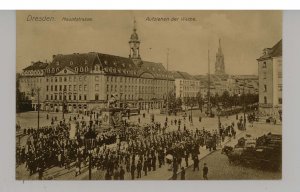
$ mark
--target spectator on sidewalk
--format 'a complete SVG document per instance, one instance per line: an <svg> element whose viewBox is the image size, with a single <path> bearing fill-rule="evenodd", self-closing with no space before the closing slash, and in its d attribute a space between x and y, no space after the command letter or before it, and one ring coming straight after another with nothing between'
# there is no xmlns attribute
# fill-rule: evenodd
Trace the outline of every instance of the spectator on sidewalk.
<svg viewBox="0 0 300 192"><path fill-rule="evenodd" d="M208 180L208 168L206 163L204 163L203 172L203 178L204 180Z"/></svg>

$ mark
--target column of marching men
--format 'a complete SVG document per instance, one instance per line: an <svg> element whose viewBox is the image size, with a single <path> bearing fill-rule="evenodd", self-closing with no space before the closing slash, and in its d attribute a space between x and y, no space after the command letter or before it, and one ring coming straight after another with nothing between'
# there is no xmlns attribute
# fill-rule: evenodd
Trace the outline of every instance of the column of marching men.
<svg viewBox="0 0 300 192"><path fill-rule="evenodd" d="M225 127L223 126L218 130L209 131L205 129L188 130L184 124L181 130L182 124L181 119L174 119L170 120L166 118L164 124L152 121L153 122L144 126L129 124L125 121L123 123L123 130L126 130L120 134L112 131L97 134L96 140L92 150L92 167L103 173L104 179L108 180L112 179L117 180L142 178L147 176L151 172L155 171L163 166L168 166L169 169L173 171L173 179L177 179L177 174L181 167L189 167L189 158L193 161L194 170L199 170L199 161L200 147L206 147L207 150L216 150L217 145L220 145L226 136L235 136L234 123ZM44 127L37 129L24 129L24 133L29 136L26 145L17 148L17 160L19 164L25 163L30 175L38 172L39 178L43 179L43 172L53 167L63 167L67 170L75 166L75 177L81 174L82 170L88 163L88 153L84 143L84 136L91 128L89 123L89 125L82 121L81 128L77 131L75 139L70 139L70 125L62 122L55 126ZM168 131L169 124L175 125L179 129Z"/></svg>

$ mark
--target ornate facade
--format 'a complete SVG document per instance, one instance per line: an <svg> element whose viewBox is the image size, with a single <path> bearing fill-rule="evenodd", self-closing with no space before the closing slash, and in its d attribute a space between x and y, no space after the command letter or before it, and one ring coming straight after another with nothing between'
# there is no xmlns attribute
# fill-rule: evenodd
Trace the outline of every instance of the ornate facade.
<svg viewBox="0 0 300 192"><path fill-rule="evenodd" d="M93 52L85 53L61 54L55 55L50 63L37 62L24 69L20 79L20 91L24 93L32 98L33 107L35 110L38 102L37 93L38 90L41 110L52 111L62 111L64 105L69 112L74 112L104 108L107 104L107 102L113 95L119 98L121 108L125 103L130 106L142 109L154 109L163 107L166 95L175 88L173 75L167 71L161 63L148 62L141 59L139 50L140 42L137 32L135 21L134 23L134 29L129 41L130 53L129 58L106 54Z"/></svg>

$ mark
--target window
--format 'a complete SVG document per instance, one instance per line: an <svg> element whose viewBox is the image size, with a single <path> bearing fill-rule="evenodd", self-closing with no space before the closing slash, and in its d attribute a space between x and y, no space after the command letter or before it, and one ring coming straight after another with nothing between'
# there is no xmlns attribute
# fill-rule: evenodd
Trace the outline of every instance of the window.
<svg viewBox="0 0 300 192"><path fill-rule="evenodd" d="M84 95L84 100L87 100L87 95Z"/></svg>
<svg viewBox="0 0 300 192"><path fill-rule="evenodd" d="M55 77L55 82L57 82L57 77Z"/></svg>
<svg viewBox="0 0 300 192"><path fill-rule="evenodd" d="M62 77L59 77L59 82L62 82Z"/></svg>
<svg viewBox="0 0 300 192"><path fill-rule="evenodd" d="M266 93L267 89L267 85L264 85L264 90Z"/></svg>
<svg viewBox="0 0 300 192"><path fill-rule="evenodd" d="M115 92L117 92L117 85L115 85Z"/></svg>
<svg viewBox="0 0 300 192"><path fill-rule="evenodd" d="M79 91L83 90L82 89L82 85L79 85Z"/></svg>
<svg viewBox="0 0 300 192"><path fill-rule="evenodd" d="M46 100L48 100L48 95L46 95Z"/></svg>
<svg viewBox="0 0 300 192"><path fill-rule="evenodd" d="M78 67L75 67L75 71L78 72Z"/></svg>
<svg viewBox="0 0 300 192"><path fill-rule="evenodd" d="M71 96L73 95L69 94L69 100L72 100L72 97Z"/></svg>
<svg viewBox="0 0 300 192"><path fill-rule="evenodd" d="M107 85L107 93L109 90L109 85Z"/></svg>
<svg viewBox="0 0 300 192"><path fill-rule="evenodd" d="M53 85L52 84L50 88L52 88L49 90L53 91Z"/></svg>
<svg viewBox="0 0 300 192"><path fill-rule="evenodd" d="M73 96L73 100L76 100L76 95L74 94Z"/></svg>
<svg viewBox="0 0 300 192"><path fill-rule="evenodd" d="M55 85L55 91L57 91L57 85Z"/></svg>
<svg viewBox="0 0 300 192"><path fill-rule="evenodd" d="M278 103L281 104L282 104L282 98L278 98Z"/></svg>
<svg viewBox="0 0 300 192"><path fill-rule="evenodd" d="M88 72L88 67L85 67L85 72Z"/></svg>
<svg viewBox="0 0 300 192"><path fill-rule="evenodd" d="M266 65L266 61L264 61L263 64L262 68L263 67L264 68L268 67Z"/></svg>
<svg viewBox="0 0 300 192"><path fill-rule="evenodd" d="M266 78L267 75L265 71L263 74L263 79L267 79Z"/></svg>
<svg viewBox="0 0 300 192"><path fill-rule="evenodd" d="M62 100L62 95L59 95L59 100Z"/></svg>
<svg viewBox="0 0 300 192"><path fill-rule="evenodd" d="M48 84L46 87L46 91L48 91Z"/></svg>
<svg viewBox="0 0 300 192"><path fill-rule="evenodd" d="M87 91L87 85L84 85L84 91Z"/></svg>
<svg viewBox="0 0 300 192"><path fill-rule="evenodd" d="M95 91L99 91L99 84L95 84Z"/></svg>
<svg viewBox="0 0 300 192"><path fill-rule="evenodd" d="M50 96L51 100L53 100L53 95Z"/></svg>
<svg viewBox="0 0 300 192"><path fill-rule="evenodd" d="M267 98L268 97L264 96L264 104L267 104Z"/></svg>
<svg viewBox="0 0 300 192"><path fill-rule="evenodd" d="M50 81L48 80L50 79L46 78L46 82Z"/></svg>
<svg viewBox="0 0 300 192"><path fill-rule="evenodd" d="M67 80L67 77L64 77L64 82L68 81Z"/></svg>
<svg viewBox="0 0 300 192"><path fill-rule="evenodd" d="M59 85L59 91L62 91L62 85Z"/></svg>
<svg viewBox="0 0 300 192"><path fill-rule="evenodd" d="M99 95L97 94L95 94L95 100L99 100Z"/></svg>
<svg viewBox="0 0 300 192"><path fill-rule="evenodd" d="M57 100L57 95L56 94L54 98L56 98L53 100Z"/></svg>
<svg viewBox="0 0 300 192"><path fill-rule="evenodd" d="M71 87L73 86L69 85L69 91L71 91Z"/></svg>
<svg viewBox="0 0 300 192"><path fill-rule="evenodd" d="M64 91L68 90L67 89L67 85L64 85Z"/></svg>
<svg viewBox="0 0 300 192"><path fill-rule="evenodd" d="M80 72L83 72L83 67L80 67Z"/></svg>
<svg viewBox="0 0 300 192"><path fill-rule="evenodd" d="M76 91L76 85L73 86L73 91Z"/></svg>
<svg viewBox="0 0 300 192"><path fill-rule="evenodd" d="M79 95L79 100L81 100L81 95Z"/></svg>
<svg viewBox="0 0 300 192"><path fill-rule="evenodd" d="M73 81L72 80L72 77L70 75L69 77L69 82Z"/></svg>

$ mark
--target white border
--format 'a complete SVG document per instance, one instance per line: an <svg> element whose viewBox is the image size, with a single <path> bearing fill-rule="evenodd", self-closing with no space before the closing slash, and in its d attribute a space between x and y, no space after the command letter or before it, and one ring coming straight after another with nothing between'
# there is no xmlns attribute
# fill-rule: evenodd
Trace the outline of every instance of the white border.
<svg viewBox="0 0 300 192"><path fill-rule="evenodd" d="M141 191L145 192L162 191L170 191L174 192L185 191L228 191L232 192L237 191L250 192L257 191L261 192L274 191L288 191L290 192L300 190L298 184L300 176L300 155L298 147L299 145L300 127L298 126L300 93L299 89L300 75L299 50L300 40L299 36L300 32L300 11L284 11L283 56L283 72L284 90L283 117L284 121L283 132L283 177L282 181L186 181L133 181L118 182L114 181L109 182L101 181L45 181L41 182L37 181L31 181L22 182L14 180L15 174L14 162L15 156L15 69L16 41L15 36L16 30L15 11L0 11L0 55L1 67L0 84L1 90L0 97L1 105L0 115L1 119L0 134L0 152L1 156L0 167L0 191L6 192L13 191L28 191L32 192L55 191L68 191L72 192L83 191L106 191L115 192L119 191L126 192L136 192Z"/></svg>
<svg viewBox="0 0 300 192"><path fill-rule="evenodd" d="M244 9L279 9L283 10L300 8L300 2L296 0L183 0L185 1L179 0L97 0L64 0L66 1L58 0L45 0L41 1L33 0L28 0L24 1L20 0L0 0L0 8L3 9L63 9L61 10L70 9L218 9L216 10L223 9Z"/></svg>

